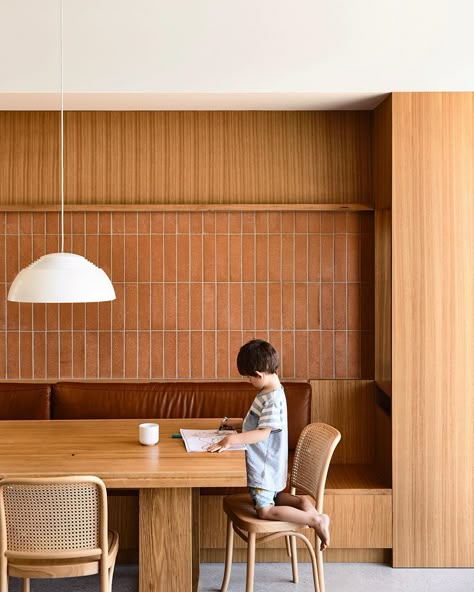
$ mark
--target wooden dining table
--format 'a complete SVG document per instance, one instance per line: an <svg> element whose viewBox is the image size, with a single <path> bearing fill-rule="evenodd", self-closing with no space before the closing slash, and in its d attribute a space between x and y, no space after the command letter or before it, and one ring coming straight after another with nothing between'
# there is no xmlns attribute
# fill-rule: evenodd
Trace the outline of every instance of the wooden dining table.
<svg viewBox="0 0 474 592"><path fill-rule="evenodd" d="M197 589L199 574L199 487L242 486L246 485L245 456L243 451L227 451L221 454L201 453L188 453L182 440L171 436L183 428L208 429L216 428L219 419L148 419L142 420L72 420L0 421L0 477L79 475L96 475L102 479L108 489L139 489L139 592L190 592ZM138 424L145 422L157 422L160 427L160 442L153 446L142 446L138 440Z"/></svg>

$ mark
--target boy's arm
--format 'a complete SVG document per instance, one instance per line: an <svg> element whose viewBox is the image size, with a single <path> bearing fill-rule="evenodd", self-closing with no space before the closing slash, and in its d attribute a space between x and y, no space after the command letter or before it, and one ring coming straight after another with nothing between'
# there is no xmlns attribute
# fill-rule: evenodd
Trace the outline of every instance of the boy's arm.
<svg viewBox="0 0 474 592"><path fill-rule="evenodd" d="M263 428L241 433L228 435L208 448L208 452L221 452L235 445L244 444L252 444L260 442L268 438L271 432L271 428Z"/></svg>

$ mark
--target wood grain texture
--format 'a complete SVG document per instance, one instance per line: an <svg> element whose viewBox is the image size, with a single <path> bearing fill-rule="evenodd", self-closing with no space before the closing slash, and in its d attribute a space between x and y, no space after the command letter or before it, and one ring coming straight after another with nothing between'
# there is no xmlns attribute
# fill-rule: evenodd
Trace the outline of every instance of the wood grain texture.
<svg viewBox="0 0 474 592"><path fill-rule="evenodd" d="M388 96L372 113L372 169L373 191L373 202L376 210L386 209L390 209L392 198L392 97Z"/></svg>
<svg viewBox="0 0 474 592"><path fill-rule="evenodd" d="M229 112L65 112L65 187L67 204L155 204L308 203L371 203L370 157L370 112ZM0 163L0 204L57 204L59 200L59 114L48 112L0 112L0 153L4 155Z"/></svg>
<svg viewBox="0 0 474 592"><path fill-rule="evenodd" d="M474 567L474 366L474 277L472 270L474 255L474 93L394 93L393 98L393 371L392 380L394 530L394 565L401 567Z"/></svg>
<svg viewBox="0 0 474 592"><path fill-rule="evenodd" d="M148 592L161 590L168 592L179 592L192 589L192 570L188 568L192 565L192 530L185 527L192 523L192 489L141 489L140 494L140 518L139 529L140 533L139 558L140 569L139 592Z"/></svg>
<svg viewBox="0 0 474 592"><path fill-rule="evenodd" d="M374 459L374 423L375 401L375 386L372 380L316 380L311 382L312 390L312 422L322 421L337 428L342 433L342 438L333 456L333 464L344 463L372 463Z"/></svg>
<svg viewBox="0 0 474 592"><path fill-rule="evenodd" d="M392 263L391 248L392 230L391 209L375 210L375 234L374 238L375 266L375 308L374 312L375 320L375 377L377 381L390 383L392 374Z"/></svg>
<svg viewBox="0 0 474 592"><path fill-rule="evenodd" d="M377 405L375 413L375 465L377 473L389 487L392 483L392 424L391 419L383 409Z"/></svg>

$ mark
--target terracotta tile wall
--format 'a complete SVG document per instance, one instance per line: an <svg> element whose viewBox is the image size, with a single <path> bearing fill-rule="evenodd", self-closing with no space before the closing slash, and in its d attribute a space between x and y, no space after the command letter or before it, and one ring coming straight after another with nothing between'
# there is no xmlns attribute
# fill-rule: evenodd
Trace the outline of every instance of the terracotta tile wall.
<svg viewBox="0 0 474 592"><path fill-rule="evenodd" d="M65 250L83 254L110 274L118 297L113 303L61 305L21 304L6 302L7 291L18 270L46 252L58 251L59 217L57 213L0 213L0 243L5 251L0 260L1 297L0 312L0 379L125 378L129 379L236 378L235 360L240 344L257 336L271 341L281 353L283 378L373 378L374 260L373 213L266 212L163 212L93 212L65 214Z"/></svg>

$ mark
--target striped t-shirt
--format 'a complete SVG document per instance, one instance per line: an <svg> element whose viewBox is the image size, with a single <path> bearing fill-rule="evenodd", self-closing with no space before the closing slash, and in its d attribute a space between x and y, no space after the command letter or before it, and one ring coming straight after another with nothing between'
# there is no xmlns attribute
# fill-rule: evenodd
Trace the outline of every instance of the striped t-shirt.
<svg viewBox="0 0 474 592"><path fill-rule="evenodd" d="M271 428L271 432L268 438L261 442L253 444L247 444L246 456L247 474L247 486L256 487L276 492L282 491L286 487L287 475L288 450L287 415L286 399L283 386L266 394L257 394L243 423L242 431L245 432L257 429Z"/></svg>

